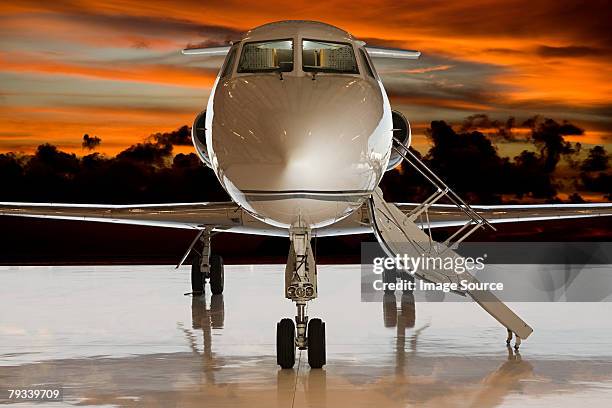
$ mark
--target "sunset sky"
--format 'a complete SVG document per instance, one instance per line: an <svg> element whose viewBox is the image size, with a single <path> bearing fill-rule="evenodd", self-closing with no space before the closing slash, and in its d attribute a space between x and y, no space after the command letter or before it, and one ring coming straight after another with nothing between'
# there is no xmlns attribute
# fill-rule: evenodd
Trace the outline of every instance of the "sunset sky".
<svg viewBox="0 0 612 408"><path fill-rule="evenodd" d="M267 22L288 19L320 20L335 25L372 44L419 49L424 55L419 61L390 62L375 61L394 107L404 112L420 136L430 120L442 119L458 125L467 116L483 112L500 121L514 115L520 120L538 114L560 121L569 120L585 129L586 134L569 139L587 144L603 144L612 151L612 15L609 1L485 1L354 1L350 2L274 1L246 3L229 0L219 1L32 1L4 1L0 7L0 152L13 151L31 152L44 141L56 144L65 150L84 153L80 146L84 132L102 138L101 152L113 154L155 132L170 131L190 122L204 106L220 62L180 55L180 50L189 44L221 44L240 38L240 33ZM426 143L421 135L416 142Z"/></svg>

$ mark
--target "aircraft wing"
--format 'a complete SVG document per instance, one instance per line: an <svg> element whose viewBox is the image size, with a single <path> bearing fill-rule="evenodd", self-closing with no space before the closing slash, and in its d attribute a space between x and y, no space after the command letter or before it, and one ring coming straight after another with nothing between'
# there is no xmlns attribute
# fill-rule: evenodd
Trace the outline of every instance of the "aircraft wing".
<svg viewBox="0 0 612 408"><path fill-rule="evenodd" d="M606 216L612 216L612 203L595 203L591 204L554 204L532 205L508 205L470 206L484 217L492 224L583 218ZM429 208L428 213L429 223L425 214L413 222L420 227L437 228L463 226L468 220L463 212L453 205L434 204ZM318 237L373 233L370 221L364 206L360 211L356 211L348 217L334 224L314 231ZM414 203L394 203L406 216L419 205Z"/></svg>
<svg viewBox="0 0 612 408"><path fill-rule="evenodd" d="M188 55L215 56L222 56L222 57L226 56L232 46L219 46L217 47L213 47L191 48L187 48L182 50L182 54Z"/></svg>
<svg viewBox="0 0 612 408"><path fill-rule="evenodd" d="M373 58L409 59L417 59L421 56L421 51L385 47L365 46L369 56ZM226 56L232 46L219 46L217 47L187 48L182 50L182 54L187 55L214 56Z"/></svg>
<svg viewBox="0 0 612 408"><path fill-rule="evenodd" d="M240 221L236 217L241 217L241 209L233 203L204 203L170 204L113 205L37 203L0 202L0 215L42 218L89 221L113 223L193 229L207 225L231 225Z"/></svg>
<svg viewBox="0 0 612 408"><path fill-rule="evenodd" d="M471 206L476 212L484 217L491 223L508 223L564 219L583 218L603 216L612 216L612 203L590 203L586 204L547 204L525 205L493 205L483 206L475 205ZM452 205L433 205L429 210L429 223L432 228L459 226L465 224L466 218L462 211ZM411 203L396 203L395 205L405 213L408 213L418 205ZM426 220L417 220L419 224L424 224Z"/></svg>
<svg viewBox="0 0 612 408"><path fill-rule="evenodd" d="M249 233L265 235L287 236L287 232L279 228L272 227L256 219L233 202L203 203L142 204L136 205L115 205L39 203L0 202L0 215L10 216L84 221L139 225L148 226L187 229L201 229L208 226L213 228L217 231L229 231L239 233Z"/></svg>
<svg viewBox="0 0 612 408"><path fill-rule="evenodd" d="M421 53L420 51L395 48L382 47L366 46L367 54L372 58L381 58L404 59L410 59L412 60L420 58Z"/></svg>
<svg viewBox="0 0 612 408"><path fill-rule="evenodd" d="M0 202L0 215L25 217L99 222L188 229L201 229L206 226L212 227L218 231L275 236L287 236L287 230L270 226L258 220L236 204L231 202L213 203L182 203L160 204L116 205L38 203ZM503 223L608 216L612 216L612 203L596 204L507 205L483 206L471 206L492 223ZM320 237L372 233L365 207L342 220L329 226L317 229L314 233ZM446 205L432 205L428 211L430 228L461 226L467 222L464 214L454 206ZM418 205L411 203L396 203L397 208L407 214ZM427 225L426 218L416 219L416 225Z"/></svg>

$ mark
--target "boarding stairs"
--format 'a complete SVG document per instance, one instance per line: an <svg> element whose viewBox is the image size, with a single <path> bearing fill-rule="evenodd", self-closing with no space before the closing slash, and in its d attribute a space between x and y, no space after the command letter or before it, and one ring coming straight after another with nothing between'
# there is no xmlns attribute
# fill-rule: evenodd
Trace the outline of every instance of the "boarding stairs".
<svg viewBox="0 0 612 408"><path fill-rule="evenodd" d="M494 229L494 227L463 200L405 146L395 138L393 148L411 167L416 170L436 188L435 192L421 204L406 214L395 205L384 200L381 189L377 188L368 201L370 218L376 237L386 254L391 257L434 258L456 258L461 256L454 251L459 244L480 228L488 227ZM457 293L469 296L517 337L517 345L534 330L502 302L490 290L458 290ZM462 211L466 218L466 223L442 243L434 242L429 228L428 209L444 197ZM456 283L458 287L461 281L479 283L475 277L467 271L460 273L442 268L428 267L408 271L424 281L435 283ZM421 227L416 224L417 219Z"/></svg>

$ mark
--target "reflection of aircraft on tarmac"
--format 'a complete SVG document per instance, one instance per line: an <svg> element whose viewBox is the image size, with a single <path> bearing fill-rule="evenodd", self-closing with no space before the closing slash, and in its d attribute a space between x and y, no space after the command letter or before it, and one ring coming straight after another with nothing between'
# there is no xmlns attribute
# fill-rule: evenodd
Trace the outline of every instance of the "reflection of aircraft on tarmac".
<svg viewBox="0 0 612 408"><path fill-rule="evenodd" d="M361 386L367 398L380 398L381 392L388 393L387 389L391 389L397 404L409 403L428 404L435 403L439 397L441 386L449 398L454 395L460 395L473 403L466 406L497 406L509 393L520 389L521 381L532 376L533 368L529 362L522 361L518 352L509 347L507 360L497 364L496 369L484 368L474 370L474 374L467 375L467 384L447 384L448 379L439 377L450 370L437 368L446 363L446 357L429 358L417 353L419 336L428 328L429 323L416 328L416 305L413 294L407 291L401 294L389 293L385 294L383 305L385 326L396 328L395 363L393 372L384 374L378 373L374 375L376 379ZM342 368L330 375L324 370L278 370L276 380L275 395L270 395L262 398L273 405L283 406L296 395L304 400L307 406L325 406L336 400L350 401L353 390L343 385L346 381L351 382L351 377L363 372L363 367L357 370ZM212 329L223 329L224 312L222 295L211 295L209 303L205 296L193 296L191 304L191 329L180 324L179 328L184 332L191 349L202 358L202 378L194 384L202 388L202 392L210 392L210 386L223 386L215 374L225 364L236 364L232 357L225 357L223 352L212 353ZM455 365L470 364L470 358L462 357ZM381 367L379 360L371 369L375 372ZM262 384L260 393L266 393L267 384ZM407 387L410 383L421 387Z"/></svg>
<svg viewBox="0 0 612 408"><path fill-rule="evenodd" d="M203 336L203 351L198 350L197 344L197 340L193 332L189 329L185 328L182 322L178 324L179 328L184 332L190 344L190 347L194 353L202 354L208 358L211 358L211 346L212 342L211 335L211 329L222 329L223 327L225 314L223 297L222 293L217 295L211 295L210 308L208 308L205 296L193 296L191 305L192 317L192 330L202 330Z"/></svg>
<svg viewBox="0 0 612 408"><path fill-rule="evenodd" d="M502 361L498 358L473 356L462 353L441 356L436 353L418 352L419 339L429 327L429 322L416 327L416 306L413 294L408 291L401 294L387 293L383 299L383 322L386 328L396 329L394 353L373 353L377 358L370 364L364 361L352 362L350 358L335 366L333 371L319 370L280 370L277 374L277 401L280 406L287 398L287 390L295 389L296 401L305 402L307 406L325 406L341 400L344 405L367 406L417 406L421 407L458 406L477 407L497 407L509 394L522 392L523 381L533 377L533 365L521 359L519 352L508 346L508 357Z"/></svg>
<svg viewBox="0 0 612 408"><path fill-rule="evenodd" d="M418 392L414 391L415 387L398 387L394 398L403 402L415 403L421 406L441 406L452 405L439 400L441 398L456 401L459 396L466 402L465 406L482 407L491 407L498 406L509 393L520 388L520 381L529 378L533 375L533 368L531 364L522 360L520 352L507 345L508 358L495 370L479 381L480 387L468 386L466 390L456 386L450 388L446 391L440 391L443 386L439 378L436 382L436 369L435 364L429 367L421 362L422 356L417 355L417 345L419 336L429 327L429 323L415 329L416 315L416 306L413 294L409 291L404 291L400 298L400 304L398 308L396 293L385 293L383 300L383 320L385 327L396 327L395 362L395 374L392 382L400 384L410 383L417 380L420 386ZM429 393L423 389L431 383L423 378L430 375L435 388ZM470 365L468 357L467 361L457 362ZM452 356L447 358L452 361ZM444 362L443 358L438 362Z"/></svg>
<svg viewBox="0 0 612 408"><path fill-rule="evenodd" d="M193 249L192 292L201 293L208 278L213 294L222 293L224 280L222 259L210 255L210 236L213 231L285 236L291 241L285 276L285 297L296 303L296 319L282 319L277 325L277 362L284 368L294 367L296 349L308 349L308 362L313 369L326 364L325 325L320 318L309 319L306 313L307 302L317 297L317 272L311 244L311 237L373 232L387 254L434 255L443 252L456 257L450 244L462 241L479 228L492 227L492 223L612 215L612 205L469 206L410 151L411 134L409 123L401 113L392 110L380 77L376 72L372 59L415 59L421 54L416 51L371 47L340 29L323 23L306 21L282 21L254 28L230 46L184 50L185 54L194 54L203 57L227 56L210 93L206 109L196 117L192 129L193 143L202 161L213 170L234 202L114 206L110 205L0 203L0 215L84 220L195 229L198 233L183 260ZM403 159L434 186L435 193L421 204L393 204L385 201L378 186L385 172L397 166ZM517 345L532 333L532 329L489 291L472 290L465 292L512 333L516 335ZM415 270L417 278L436 283L458 282L459 278L452 270ZM458 225L458 231L441 244L433 243L427 229ZM468 272L461 278L477 282ZM440 199L449 200L450 205L437 205Z"/></svg>
<svg viewBox="0 0 612 408"><path fill-rule="evenodd" d="M192 317L191 324L191 329L185 327L183 323L177 323L177 327L183 332L193 353L202 357L203 370L199 371L205 375L208 382L214 384L215 382L214 373L217 365L221 365L222 359L214 356L212 350L212 329L223 329L225 314L223 294L211 295L210 302L210 308L207 308L207 303L205 295L192 297L191 308ZM202 333L202 349L200 350L198 346L198 334L200 330Z"/></svg>
<svg viewBox="0 0 612 408"><path fill-rule="evenodd" d="M65 389L64 401L78 401L89 406L116 406L120 407L151 406L195 407L208 406L286 406L295 399L295 406L407 406L456 406L459 400L461 406L494 406L512 393L519 394L524 381L532 376L531 362L516 360L512 349L507 360L498 353L492 355L472 355L461 352L454 355L440 355L418 349L417 338L427 332L419 326L415 328L405 327L405 350L402 338L397 340L395 351L384 349L374 353L376 359L364 360L348 358L326 370L307 370L302 359L300 370L272 370L275 361L269 354L264 357L250 357L219 346L214 347L210 341L223 338L221 324L224 315L223 302L201 296L192 298L176 316L187 316L187 320L180 324L178 335L185 334L186 342L173 343L172 352L158 352L146 344L143 351L119 357L108 355L96 357L63 358L37 361L33 363L0 367L0 377L7 384L46 384L51 380L71 386ZM527 394L552 395L562 388L565 393L584 392L587 381L596 377L602 383L612 377L612 368L596 359L577 365L569 364L562 359L544 361L539 366L537 383L527 383ZM150 311L142 308L133 317L145 319ZM404 321L408 327L415 314L407 313ZM406 303L397 313L410 310L410 301ZM546 386L541 392L538 384ZM368 343L369 348L379 346ZM175 327L172 322L168 329Z"/></svg>

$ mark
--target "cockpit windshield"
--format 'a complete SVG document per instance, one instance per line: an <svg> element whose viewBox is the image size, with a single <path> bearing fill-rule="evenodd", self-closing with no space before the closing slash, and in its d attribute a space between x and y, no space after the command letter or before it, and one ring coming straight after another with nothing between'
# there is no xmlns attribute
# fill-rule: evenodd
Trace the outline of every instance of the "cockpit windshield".
<svg viewBox="0 0 612 408"><path fill-rule="evenodd" d="M315 40L308 40L304 39L302 45L302 62L304 71L355 74L359 74L353 48L350 44Z"/></svg>
<svg viewBox="0 0 612 408"><path fill-rule="evenodd" d="M252 42L243 44L241 56L237 71L239 73L273 72L274 71L289 72L293 70L293 40L273 40L275 41Z"/></svg>

